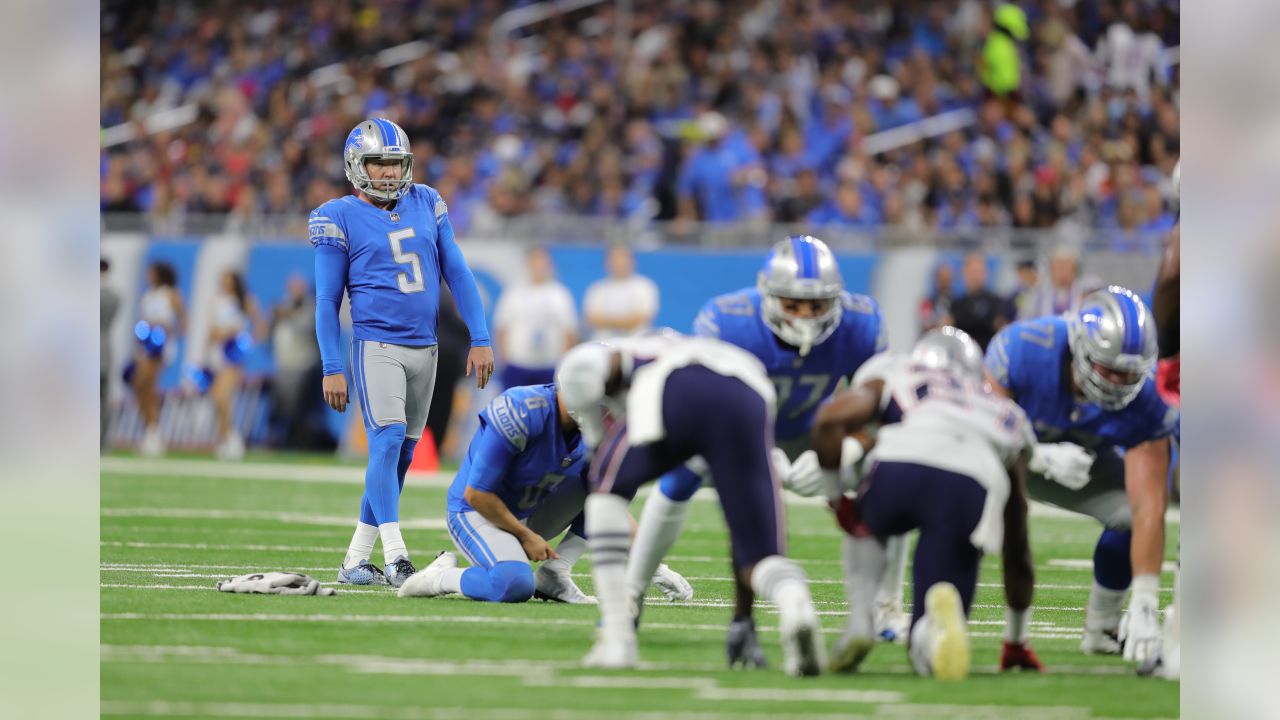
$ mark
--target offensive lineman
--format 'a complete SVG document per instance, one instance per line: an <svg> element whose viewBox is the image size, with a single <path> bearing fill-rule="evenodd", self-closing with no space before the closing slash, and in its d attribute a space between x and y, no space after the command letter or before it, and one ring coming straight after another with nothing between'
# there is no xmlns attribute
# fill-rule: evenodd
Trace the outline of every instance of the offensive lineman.
<svg viewBox="0 0 1280 720"><path fill-rule="evenodd" d="M1094 581L1087 607L1081 652L1115 654L1123 650L1126 659L1142 662L1159 649L1159 580L1164 551L1164 528L1171 435L1179 417L1159 396L1152 373L1156 360L1156 334L1151 317L1141 299L1127 289L1114 286L1088 294L1072 315L1017 322L1000 331L986 353L987 377L994 391L1016 400L1033 422L1038 441L1029 464L1028 485L1030 497L1097 518L1105 527L1094 553ZM1132 585L1125 639L1120 635L1125 592Z"/></svg>
<svg viewBox="0 0 1280 720"><path fill-rule="evenodd" d="M810 449L810 429L820 401L830 396L840 380L850 378L866 360L886 348L886 335L879 308L870 296L846 292L834 255L822 240L809 236L792 236L774 244L758 276L756 285L710 299L695 317L694 335L715 338L747 350L764 364L778 397L773 460L784 487L807 497L822 491L816 454ZM628 583L636 605L641 604L649 577L675 542L688 511L689 501L703 481L696 462L665 474L644 508L628 568ZM764 658L757 641L751 613L753 598L749 588L739 584L736 608L727 643L728 663L763 666ZM901 592L905 544L900 537L891 542L892 561L877 608L882 627L902 629Z"/></svg>
<svg viewBox="0 0 1280 720"><path fill-rule="evenodd" d="M340 348L338 312L345 291L349 297L353 327L351 370L369 441L369 461L359 520L348 551L338 572L338 582L360 585L389 583L398 587L415 572L399 528L399 496L413 452L425 425L435 383L437 343L435 334L441 276L452 290L472 338L466 373L476 372L477 386L483 389L493 371L494 362L480 297L474 278L454 238L445 202L434 188L413 182L413 157L406 133L393 122L376 117L360 123L348 134L343 153L346 176L357 192L325 202L309 215L309 237L316 250L316 330L323 363L323 395L328 404L341 413L349 401ZM381 537L386 573L370 562L373 545Z"/></svg>

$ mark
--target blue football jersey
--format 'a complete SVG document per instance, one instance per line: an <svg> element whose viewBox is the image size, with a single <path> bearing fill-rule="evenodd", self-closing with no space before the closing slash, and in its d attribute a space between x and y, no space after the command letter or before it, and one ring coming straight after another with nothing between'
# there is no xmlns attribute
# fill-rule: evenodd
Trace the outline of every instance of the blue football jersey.
<svg viewBox="0 0 1280 720"><path fill-rule="evenodd" d="M995 381L1009 390L1030 419L1040 442L1072 442L1091 450L1107 447L1131 448L1142 443L1170 436L1178 423L1178 411L1170 407L1160 398L1153 377L1148 377L1136 399L1122 410L1108 411L1087 400L1072 396L1069 380L1070 347L1068 341L1068 322L1065 317L1055 316L1013 323L1001 330L989 345L986 355L986 368Z"/></svg>
<svg viewBox="0 0 1280 720"><path fill-rule="evenodd" d="M517 518L526 519L558 488L585 482L584 450L580 434L575 431L571 438L566 438L559 421L554 384L510 388L497 397L479 414L479 427L472 439L465 458L449 490L447 507L450 512L473 511L463 496L468 486L498 495Z"/></svg>
<svg viewBox="0 0 1280 720"><path fill-rule="evenodd" d="M416 184L390 209L379 208L352 195L330 200L311 212L309 220L309 235L313 245L332 245L348 254L347 286L355 339L418 346L435 345L441 276L448 273L450 262L462 262L451 239L452 248L441 247L441 224L447 222L447 205L435 189L423 184Z"/></svg>
<svg viewBox="0 0 1280 720"><path fill-rule="evenodd" d="M712 298L701 310L695 319L694 333L701 336L714 337L749 351L763 363L777 391L777 414L774 433L779 441L797 438L810 432L817 409L821 401L832 394L840 378L851 376L868 359L886 348L886 331L877 303L868 296L844 292L841 297L843 310L840 323L834 333L803 358L795 348L782 344L763 320L760 291L754 287Z"/></svg>

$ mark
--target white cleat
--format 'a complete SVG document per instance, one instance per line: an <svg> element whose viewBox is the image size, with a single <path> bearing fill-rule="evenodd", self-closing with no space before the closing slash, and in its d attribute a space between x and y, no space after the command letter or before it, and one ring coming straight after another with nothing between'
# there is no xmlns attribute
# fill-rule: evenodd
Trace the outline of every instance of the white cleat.
<svg viewBox="0 0 1280 720"><path fill-rule="evenodd" d="M967 676L970 665L970 649L966 620L960 595L954 585L941 581L932 586L925 595L926 613L930 619L928 642L930 649L930 665L933 676L943 680L961 680Z"/></svg>
<svg viewBox="0 0 1280 720"><path fill-rule="evenodd" d="M1118 639L1118 627L1093 629L1086 625L1083 633L1080 647L1083 654L1088 655L1119 655L1122 651L1122 646Z"/></svg>
<svg viewBox="0 0 1280 720"><path fill-rule="evenodd" d="M653 584L660 590L669 601L686 601L694 598L694 591L689 582L681 575L670 568L665 563L659 565L655 574L652 579Z"/></svg>
<svg viewBox="0 0 1280 720"><path fill-rule="evenodd" d="M876 637L885 642L905 642L910 623L910 617L904 612L901 599L883 599L877 601L874 612Z"/></svg>
<svg viewBox="0 0 1280 720"><path fill-rule="evenodd" d="M807 593L803 595L794 595L777 603L784 656L783 671L792 676L815 676L820 674L824 663L820 620Z"/></svg>
<svg viewBox="0 0 1280 720"><path fill-rule="evenodd" d="M143 457L156 458L164 456L166 451L166 447L162 436L158 427L153 427L145 430L139 445L138 451Z"/></svg>
<svg viewBox="0 0 1280 720"><path fill-rule="evenodd" d="M398 597L434 597L448 594L442 587L443 578L445 570L457 569L457 557L453 552L445 551L440 553L433 562L404 581L397 592Z"/></svg>
<svg viewBox="0 0 1280 720"><path fill-rule="evenodd" d="M637 645L634 635L627 638L607 638L600 632L592 649L583 659L583 665L590 668L609 669L635 669L638 665L638 658Z"/></svg>
<svg viewBox="0 0 1280 720"><path fill-rule="evenodd" d="M245 446L243 437L238 432L231 432L225 440L218 445L216 451L216 456L219 460L230 461L237 461L243 459L245 452Z"/></svg>
<svg viewBox="0 0 1280 720"><path fill-rule="evenodd" d="M576 584L567 572L560 572L543 563L535 573L535 598L550 601L571 604L597 604L597 599L593 596L586 595Z"/></svg>

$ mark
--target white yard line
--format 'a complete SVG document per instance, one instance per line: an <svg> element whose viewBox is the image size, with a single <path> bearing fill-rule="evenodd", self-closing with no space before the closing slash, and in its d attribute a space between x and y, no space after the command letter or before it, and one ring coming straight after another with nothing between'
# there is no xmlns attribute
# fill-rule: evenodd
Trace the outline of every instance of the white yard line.
<svg viewBox="0 0 1280 720"><path fill-rule="evenodd" d="M102 701L101 715L181 717L256 718L315 718L327 720L369 718L375 720L474 720L479 717L495 720L598 720L603 716L600 710L576 710L544 707L528 708L493 708L432 706L423 708L368 705L334 705L289 703L219 703ZM751 713L682 711L678 713L667 711L620 711L612 708L606 715L611 720L772 720L778 720L778 715L771 713ZM846 713L804 713L807 720L869 720L869 716Z"/></svg>
<svg viewBox="0 0 1280 720"><path fill-rule="evenodd" d="M270 521L288 524L300 524L351 527L354 523L351 516L319 515L290 512L180 508L102 508L101 517L147 517L181 519L198 519ZM446 521L442 518L426 518L401 521L400 527L404 529L447 530Z"/></svg>
<svg viewBox="0 0 1280 720"><path fill-rule="evenodd" d="M107 457L101 459L101 473L153 477L157 476L191 478L228 478L271 481L357 484L364 484L364 468L280 463L227 462L211 460L185 460ZM1091 518L1033 501L1030 511L1032 516L1076 520L1093 523ZM454 480L451 473L414 473L410 480L416 485L431 487L447 487ZM787 504L818 506L826 505L823 498L802 498L791 493L783 493ZM694 500L713 502L716 498L714 488L702 488L695 494ZM1168 510L1166 517L1169 523L1180 523L1180 512L1177 508ZM653 491L653 484L649 484L638 494L642 497Z"/></svg>

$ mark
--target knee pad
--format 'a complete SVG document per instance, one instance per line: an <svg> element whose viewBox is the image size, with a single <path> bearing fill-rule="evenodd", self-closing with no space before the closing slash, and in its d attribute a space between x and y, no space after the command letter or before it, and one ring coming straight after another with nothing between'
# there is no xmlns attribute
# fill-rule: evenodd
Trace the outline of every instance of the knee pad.
<svg viewBox="0 0 1280 720"><path fill-rule="evenodd" d="M1106 528L1102 533L1095 548L1094 559L1094 576L1099 585L1110 590L1126 590L1132 581L1130 548L1132 536L1130 531Z"/></svg>
<svg viewBox="0 0 1280 720"><path fill-rule="evenodd" d="M535 590L535 580L532 568L529 564L518 562L504 561L498 563L488 571L494 592L494 600L498 602L516 603L525 602L533 597Z"/></svg>
<svg viewBox="0 0 1280 720"><path fill-rule="evenodd" d="M701 485L701 477L685 466L680 467L662 476L659 482L659 490L669 499L678 502L683 502L688 500L694 495Z"/></svg>

